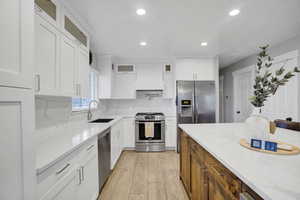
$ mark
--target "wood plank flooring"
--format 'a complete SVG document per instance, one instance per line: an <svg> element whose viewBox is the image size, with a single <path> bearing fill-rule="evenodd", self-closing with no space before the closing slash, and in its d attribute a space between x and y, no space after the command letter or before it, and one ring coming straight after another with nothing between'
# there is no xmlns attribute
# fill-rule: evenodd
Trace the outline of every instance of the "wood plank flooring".
<svg viewBox="0 0 300 200"><path fill-rule="evenodd" d="M98 200L189 200L186 193L179 178L179 155L172 151L153 153L138 153L134 151L124 151L113 172L103 189L101 194Z"/></svg>

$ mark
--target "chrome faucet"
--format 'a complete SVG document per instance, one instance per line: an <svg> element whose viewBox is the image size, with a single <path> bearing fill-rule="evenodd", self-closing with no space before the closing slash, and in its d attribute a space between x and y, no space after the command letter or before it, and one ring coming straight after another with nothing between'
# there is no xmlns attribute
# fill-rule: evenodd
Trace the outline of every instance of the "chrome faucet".
<svg viewBox="0 0 300 200"><path fill-rule="evenodd" d="M88 121L91 120L93 115L92 114L91 109L91 105L92 103L96 103L98 108L98 103L100 103L96 100L91 100L89 104L89 107L87 117Z"/></svg>

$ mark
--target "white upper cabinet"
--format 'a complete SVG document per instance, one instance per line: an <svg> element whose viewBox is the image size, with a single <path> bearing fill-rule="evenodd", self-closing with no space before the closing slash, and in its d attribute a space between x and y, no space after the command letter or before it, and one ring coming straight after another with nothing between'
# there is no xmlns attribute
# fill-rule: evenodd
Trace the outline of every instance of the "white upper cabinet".
<svg viewBox="0 0 300 200"><path fill-rule="evenodd" d="M216 61L216 59L178 59L177 61L176 59L175 70L175 76L176 80L215 80L218 67Z"/></svg>
<svg viewBox="0 0 300 200"><path fill-rule="evenodd" d="M55 0L34 0L35 4L35 13L40 16L44 19L50 23L54 26L58 28L59 28L60 24L60 4Z"/></svg>
<svg viewBox="0 0 300 200"><path fill-rule="evenodd" d="M35 20L35 88L36 94L45 95L57 95L59 88L59 55L60 35L58 30L53 26L38 15L36 15Z"/></svg>
<svg viewBox="0 0 300 200"><path fill-rule="evenodd" d="M79 46L88 52L89 52L90 45L89 44L89 37L87 32L83 30L83 28L79 25L71 14L64 8L62 8L61 19L62 29L63 33L76 42Z"/></svg>
<svg viewBox="0 0 300 200"><path fill-rule="evenodd" d="M112 93L114 77L112 62L112 58L110 55L106 55L104 56L100 56L97 60L97 65L99 72L100 70L99 77L99 98L102 99L107 99L112 98Z"/></svg>
<svg viewBox="0 0 300 200"><path fill-rule="evenodd" d="M0 200L31 200L35 199L35 184L36 186L35 167L34 140L34 102L32 90L18 89L14 88L0 87L0 125L1 129L0 140L0 156L1 162L0 169Z"/></svg>
<svg viewBox="0 0 300 200"><path fill-rule="evenodd" d="M5 86L17 87L26 88L32 88L33 84L34 52L34 4L33 0L1 0L0 13L1 34L0 41L0 85Z"/></svg>
<svg viewBox="0 0 300 200"><path fill-rule="evenodd" d="M90 72L89 61L89 54L85 51L80 48L78 50L78 57L77 55L78 60L77 79L78 88L79 96L83 98L88 98L90 97L89 88L89 76Z"/></svg>
<svg viewBox="0 0 300 200"><path fill-rule="evenodd" d="M72 40L65 36L64 35L61 39L61 45L60 66L60 87L61 95L64 96L79 96L79 87L77 83L76 82L76 61L77 61L76 57L77 51L77 47Z"/></svg>
<svg viewBox="0 0 300 200"><path fill-rule="evenodd" d="M136 81L137 77L135 72L134 71L130 72L118 72L118 64L116 68L115 67L114 77L114 81L112 94L112 98L125 99L134 99L136 96Z"/></svg>
<svg viewBox="0 0 300 200"><path fill-rule="evenodd" d="M136 86L136 90L162 90L164 89L163 78L163 65L161 64L138 64L136 67L137 77Z"/></svg>

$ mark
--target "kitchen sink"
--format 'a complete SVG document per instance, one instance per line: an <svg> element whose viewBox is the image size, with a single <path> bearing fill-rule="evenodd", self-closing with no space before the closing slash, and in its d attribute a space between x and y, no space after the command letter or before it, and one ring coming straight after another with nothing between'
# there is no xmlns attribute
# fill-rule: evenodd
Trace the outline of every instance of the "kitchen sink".
<svg viewBox="0 0 300 200"><path fill-rule="evenodd" d="M114 119L106 118L99 118L101 119L97 119L93 121L89 122L90 123L107 123L113 120Z"/></svg>

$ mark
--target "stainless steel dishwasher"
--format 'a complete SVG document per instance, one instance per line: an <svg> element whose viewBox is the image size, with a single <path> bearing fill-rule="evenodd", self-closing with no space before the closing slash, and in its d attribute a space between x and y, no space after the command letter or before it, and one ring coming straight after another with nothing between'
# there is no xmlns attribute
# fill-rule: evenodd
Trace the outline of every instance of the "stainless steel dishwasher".
<svg viewBox="0 0 300 200"><path fill-rule="evenodd" d="M111 144L110 133L110 129L108 129L99 134L98 139L98 156L99 176L99 182L100 192L111 172L111 165L110 167L111 160Z"/></svg>

